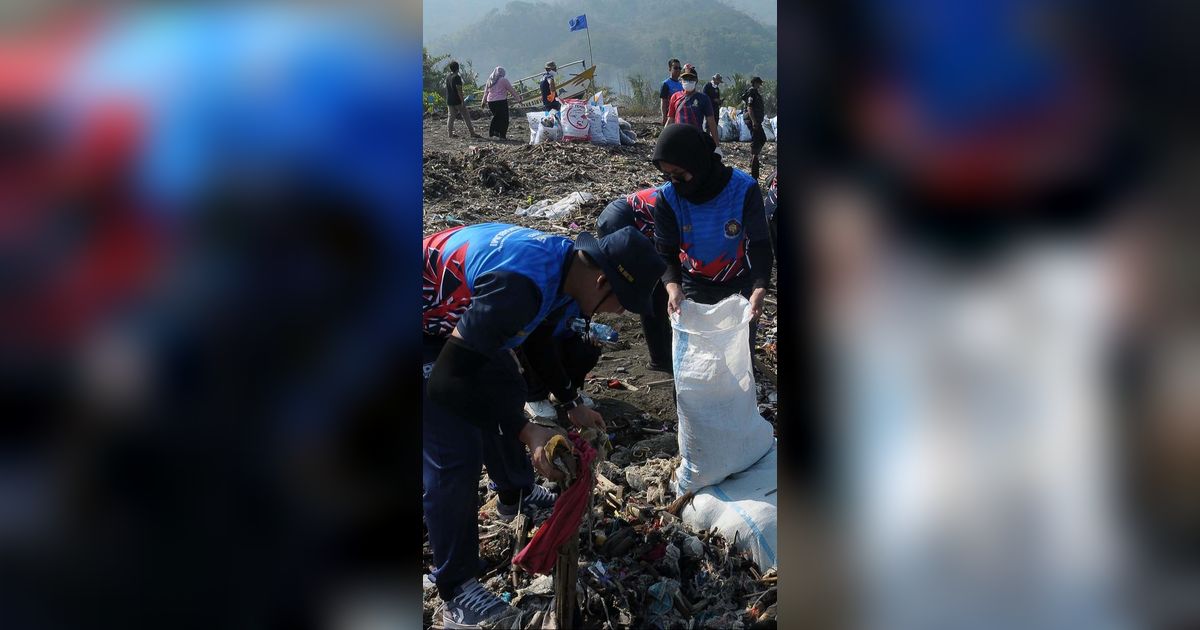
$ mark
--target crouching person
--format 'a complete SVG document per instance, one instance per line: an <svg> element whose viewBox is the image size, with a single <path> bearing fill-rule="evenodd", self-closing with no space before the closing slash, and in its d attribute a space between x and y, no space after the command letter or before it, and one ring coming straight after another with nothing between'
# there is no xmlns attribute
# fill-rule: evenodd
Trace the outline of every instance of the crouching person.
<svg viewBox="0 0 1200 630"><path fill-rule="evenodd" d="M654 210L660 190L650 186L610 202L599 216L597 222L597 233L602 236L632 225L651 242L655 242ZM668 295L663 283L658 283L654 288L651 311L640 315L642 328L648 351L649 370L672 373L672 331L667 311Z"/></svg>
<svg viewBox="0 0 1200 630"><path fill-rule="evenodd" d="M534 482L534 469L550 480L559 478L544 449L557 430L528 422L522 413L527 391L514 352L552 313L574 302L589 320L596 312L646 312L651 291L665 267L646 238L630 228L597 240L585 232L573 240L502 223L456 227L425 237L423 244L423 362L425 378L422 403L423 509L435 565L432 577L444 602L442 625L447 628L474 628L512 616L512 608L477 582L480 565L477 519L479 475L484 464L498 494L502 514L553 503L554 495ZM566 414L573 425L605 427L601 416L564 392L573 405Z"/></svg>
<svg viewBox="0 0 1200 630"><path fill-rule="evenodd" d="M583 319L577 303L571 302L559 313L552 314L529 338L518 350L527 388L525 411L530 418L554 421L560 417L560 411L568 413L578 404L590 409L596 408L594 401L577 389L585 382L587 374L596 366L602 353L599 343L586 331L576 330L572 324Z"/></svg>

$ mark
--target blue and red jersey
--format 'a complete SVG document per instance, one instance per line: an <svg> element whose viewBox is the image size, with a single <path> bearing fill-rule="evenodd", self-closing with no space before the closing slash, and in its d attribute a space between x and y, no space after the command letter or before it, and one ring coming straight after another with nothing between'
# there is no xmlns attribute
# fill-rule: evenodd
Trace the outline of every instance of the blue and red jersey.
<svg viewBox="0 0 1200 630"><path fill-rule="evenodd" d="M705 203L697 204L689 201L678 194L671 182L659 188L659 209L672 211L678 232L678 255L682 270L687 276L714 284L728 284L748 276L752 268L751 261L747 254L752 237L765 236L765 216L747 218L746 200L755 183L752 177L739 170L733 168L731 178L720 194ZM759 223L749 228L763 231L762 235L751 234L746 223L755 220ZM753 196L761 194L756 191Z"/></svg>
<svg viewBox="0 0 1200 630"><path fill-rule="evenodd" d="M777 171L771 175L765 202L765 211L767 219L770 220L777 209L778 203L778 189L777 185L778 175Z"/></svg>
<svg viewBox="0 0 1200 630"><path fill-rule="evenodd" d="M627 195L625 199L633 213L633 225L641 233L653 240L655 236L655 226L653 213L657 200L659 192L657 188L646 188Z"/></svg>
<svg viewBox="0 0 1200 630"><path fill-rule="evenodd" d="M514 348L520 345L550 313L573 301L560 291L565 265L574 250L573 241L568 238L545 234L532 229L504 224L490 223L452 228L426 237L423 242L424 257L422 319L424 334L437 337L448 337L456 328L467 343L484 352Z"/></svg>
<svg viewBox="0 0 1200 630"><path fill-rule="evenodd" d="M711 102L705 94L698 92L687 93L683 92L678 92L672 95L668 108L668 121L673 121L680 124L687 124L701 128L705 119L711 115L715 115Z"/></svg>

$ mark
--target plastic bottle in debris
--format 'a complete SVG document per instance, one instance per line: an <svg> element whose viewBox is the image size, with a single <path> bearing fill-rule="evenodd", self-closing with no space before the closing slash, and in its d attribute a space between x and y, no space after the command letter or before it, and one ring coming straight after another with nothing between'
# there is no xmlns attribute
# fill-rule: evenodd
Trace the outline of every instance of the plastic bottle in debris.
<svg viewBox="0 0 1200 630"><path fill-rule="evenodd" d="M619 336L618 332L609 326L600 323L592 322L590 325L591 334L596 340L613 343L617 341ZM575 318L571 324L571 329L579 333L584 333L587 323L583 318Z"/></svg>

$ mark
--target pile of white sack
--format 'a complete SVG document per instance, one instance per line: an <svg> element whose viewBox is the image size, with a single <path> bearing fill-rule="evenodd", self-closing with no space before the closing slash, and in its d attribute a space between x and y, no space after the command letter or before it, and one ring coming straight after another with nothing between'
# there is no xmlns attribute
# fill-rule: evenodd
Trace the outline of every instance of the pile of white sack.
<svg viewBox="0 0 1200 630"><path fill-rule="evenodd" d="M562 111L532 112L525 114L530 131L530 145L559 141L587 141L594 144L614 146L621 145L631 146L637 144L637 138L630 123L619 118L617 106L604 103L602 91L587 101L575 99L564 99Z"/></svg>
<svg viewBox="0 0 1200 630"><path fill-rule="evenodd" d="M588 102L588 117L590 140L593 144L612 145L622 145L621 129L617 109L614 105L604 104L603 92L597 92Z"/></svg>
<svg viewBox="0 0 1200 630"><path fill-rule="evenodd" d="M745 123L744 111L731 106L720 108L717 116L718 126L718 136L721 142L750 142L752 138L752 131L749 125ZM777 116L764 119L763 126L764 134L768 142L777 142Z"/></svg>
<svg viewBox="0 0 1200 630"><path fill-rule="evenodd" d="M715 527L729 541L737 540L742 549L747 549L763 571L776 565L777 482L774 429L758 412L749 343L750 303L742 296L734 295L713 306L685 300L678 314L672 316L674 377L677 395L678 435L681 463L673 474L672 487L678 496L691 491L696 496L680 516L697 531Z"/></svg>
<svg viewBox="0 0 1200 630"><path fill-rule="evenodd" d="M548 199L539 201L528 207L517 209L514 213L518 216L527 216L536 218L557 219L570 215L579 209L583 204L594 201L595 197L591 193L583 192L574 192L556 201Z"/></svg>

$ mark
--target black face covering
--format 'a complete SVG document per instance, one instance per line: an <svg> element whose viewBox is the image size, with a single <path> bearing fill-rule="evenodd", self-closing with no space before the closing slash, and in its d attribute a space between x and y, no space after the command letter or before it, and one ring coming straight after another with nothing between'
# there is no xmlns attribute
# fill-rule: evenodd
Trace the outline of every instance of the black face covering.
<svg viewBox="0 0 1200 630"><path fill-rule="evenodd" d="M680 167L693 175L690 181L684 182L681 177L671 176L674 186L681 196L695 203L702 203L713 198L723 189L731 174L731 170L721 162L720 156L715 153L715 145L710 135L691 125L673 124L666 127L659 137L652 159L656 166L662 160Z"/></svg>

